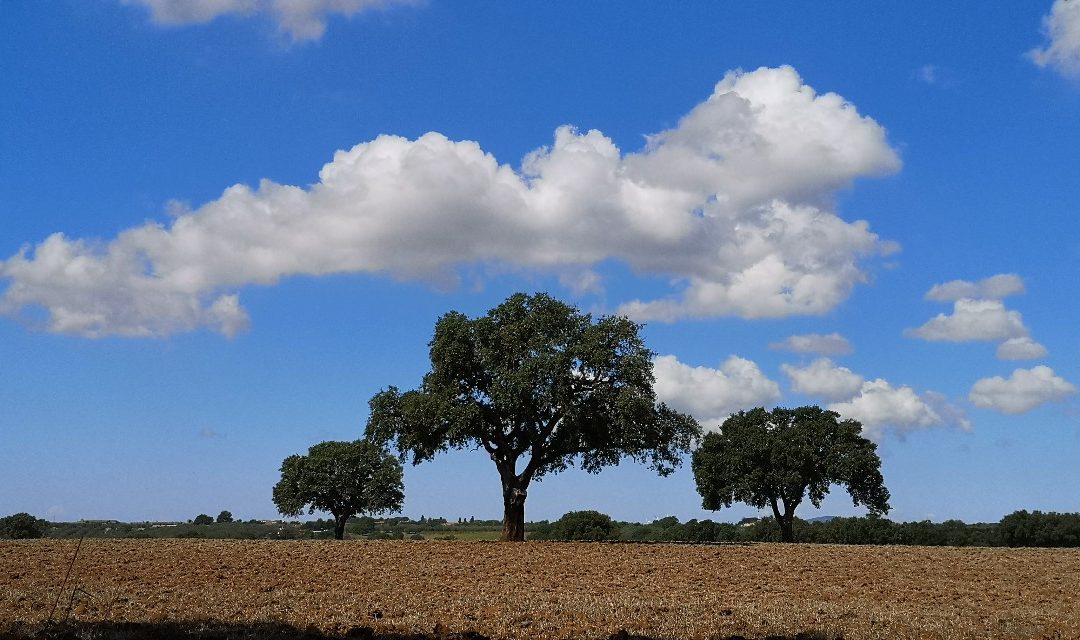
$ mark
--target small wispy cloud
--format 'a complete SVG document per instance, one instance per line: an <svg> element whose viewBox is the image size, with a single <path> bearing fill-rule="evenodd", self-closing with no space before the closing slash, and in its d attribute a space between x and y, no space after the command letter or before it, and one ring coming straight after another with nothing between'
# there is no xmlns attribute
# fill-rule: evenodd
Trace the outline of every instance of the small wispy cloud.
<svg viewBox="0 0 1080 640"><path fill-rule="evenodd" d="M950 69L937 64L924 64L912 73L912 78L916 81L929 86L945 88L950 88L955 85L955 73Z"/></svg>
<svg viewBox="0 0 1080 640"><path fill-rule="evenodd" d="M837 332L825 335L813 334L793 335L781 341L769 343L769 348L775 350L789 351L797 353L808 353L831 356L851 354L854 350L849 340Z"/></svg>
<svg viewBox="0 0 1080 640"><path fill-rule="evenodd" d="M937 84L940 80L940 72L937 66L932 64L928 64L921 67L915 74L917 79L927 84Z"/></svg>
<svg viewBox="0 0 1080 640"><path fill-rule="evenodd" d="M929 300L944 302L955 301L966 298L999 300L1014 295L1023 293L1025 289L1022 278L1016 274L998 274L978 281L955 280L935 285L926 293L925 298Z"/></svg>
<svg viewBox="0 0 1080 640"><path fill-rule="evenodd" d="M177 26L208 23L224 16L252 17L268 16L276 23L278 30L296 42L320 39L326 31L328 19L333 15L348 17L369 10L381 9L395 4L415 4L415 0L121 0L124 4L142 6L149 10L151 19L156 24L167 26Z"/></svg>

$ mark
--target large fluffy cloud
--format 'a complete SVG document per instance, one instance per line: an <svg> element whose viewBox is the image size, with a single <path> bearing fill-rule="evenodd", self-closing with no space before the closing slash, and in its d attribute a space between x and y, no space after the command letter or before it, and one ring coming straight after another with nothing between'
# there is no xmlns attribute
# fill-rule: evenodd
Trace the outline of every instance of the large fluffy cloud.
<svg viewBox="0 0 1080 640"><path fill-rule="evenodd" d="M1080 0L1055 0L1050 13L1043 20L1043 30L1049 41L1044 47L1037 48L1029 52L1029 57L1040 67L1049 66L1066 75L1080 77Z"/></svg>
<svg viewBox="0 0 1080 640"><path fill-rule="evenodd" d="M1009 360L1036 359L1047 355L1045 347L1032 339L1020 313L1006 308L1001 299L1024 291L1024 282L1017 274L1000 274L975 282L956 280L933 286L926 295L926 299L945 302L952 301L954 306L952 314L939 314L918 328L905 331L905 335L931 341L949 341L954 342L977 341L1000 342L997 352L998 359Z"/></svg>
<svg viewBox="0 0 1080 640"><path fill-rule="evenodd" d="M817 94L789 67L728 73L708 98L670 130L651 136L644 150L625 155L601 132L558 128L553 144L528 154L519 172L484 152L478 144L429 133L415 140L386 135L337 153L309 189L263 180L256 189L238 184L195 210L177 213L167 224L151 223L126 230L105 244L56 234L0 263L0 277L11 282L0 298L0 313L42 310L48 330L79 335L161 335L208 326L229 334L248 322L234 290L249 284L271 284L287 276L355 272L380 273L453 285L459 266L475 263L556 273L587 291L599 285L590 268L603 260L620 260L638 272L671 277L676 292L667 299L629 302L620 309L640 320L727 315L758 317L824 313L836 306L865 276L860 259L891 250L862 221L846 222L827 209L833 193L857 177L894 171L899 163L881 127L834 93Z"/></svg>
<svg viewBox="0 0 1080 640"><path fill-rule="evenodd" d="M261 14L270 15L276 22L280 30L296 41L320 39L325 31L328 15L336 14L348 17L365 10L395 4L411 3L416 0L122 0L125 4L140 5L149 9L153 22L164 25L178 25L206 23L224 15L251 16Z"/></svg>
<svg viewBox="0 0 1080 640"><path fill-rule="evenodd" d="M1048 366L1037 366L1030 369L1016 369L1008 379L997 376L978 380L973 386L968 399L976 406L1008 414L1018 414L1027 412L1044 403L1061 400L1077 391L1077 387L1058 376Z"/></svg>
<svg viewBox="0 0 1080 640"><path fill-rule="evenodd" d="M765 376L754 362L735 356L729 357L718 369L685 365L672 355L657 357L654 361L655 388L658 398L678 410L689 413L699 420L706 429L715 428L734 412L773 403L780 398L779 385Z"/></svg>

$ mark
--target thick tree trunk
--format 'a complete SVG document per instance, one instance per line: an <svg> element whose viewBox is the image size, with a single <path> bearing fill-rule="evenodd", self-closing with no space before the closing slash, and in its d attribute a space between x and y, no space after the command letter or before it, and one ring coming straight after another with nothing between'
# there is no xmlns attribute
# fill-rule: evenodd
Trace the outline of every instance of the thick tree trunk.
<svg viewBox="0 0 1080 640"><path fill-rule="evenodd" d="M781 537L782 542L794 542L793 527L793 514L785 514L780 521Z"/></svg>
<svg viewBox="0 0 1080 640"><path fill-rule="evenodd" d="M525 531L524 506L527 495L526 487L516 480L512 481L504 480L503 485L504 509L503 528L501 541L514 542L525 541Z"/></svg>
<svg viewBox="0 0 1080 640"><path fill-rule="evenodd" d="M793 528L793 524L795 505L789 505L783 501L785 511L781 512L778 501L774 498L770 498L771 505L776 521L780 528L782 542L794 542Z"/></svg>
<svg viewBox="0 0 1080 640"><path fill-rule="evenodd" d="M334 528L335 539L340 540L344 540L345 526L347 521L350 516L348 515L335 515L335 530Z"/></svg>

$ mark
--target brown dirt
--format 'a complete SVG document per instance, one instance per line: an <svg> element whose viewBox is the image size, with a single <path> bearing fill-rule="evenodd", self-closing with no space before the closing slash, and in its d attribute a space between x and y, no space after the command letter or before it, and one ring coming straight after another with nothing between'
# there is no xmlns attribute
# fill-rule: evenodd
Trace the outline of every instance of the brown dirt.
<svg viewBox="0 0 1080 640"><path fill-rule="evenodd" d="M548 543L297 541L85 540L67 589L60 590L77 541L0 541L0 633L41 629L60 595L54 620L68 616L79 624L146 623L157 625L284 625L313 634L341 635L365 627L381 632L419 633L444 637L473 631L496 639L608 638L614 634L695 640L740 635L752 638L810 632L850 640L892 638L928 640L970 638L1080 639L1080 550L877 547L786 545L718 546Z"/></svg>

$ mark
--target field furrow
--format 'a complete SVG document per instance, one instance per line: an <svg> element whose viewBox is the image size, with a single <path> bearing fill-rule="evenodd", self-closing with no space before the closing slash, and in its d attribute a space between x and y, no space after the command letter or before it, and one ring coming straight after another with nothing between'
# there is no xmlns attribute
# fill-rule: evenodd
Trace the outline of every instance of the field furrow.
<svg viewBox="0 0 1080 640"><path fill-rule="evenodd" d="M495 638L605 638L622 631L654 638L704 639L739 634L749 637L814 632L849 639L1080 638L1080 550L877 547L786 545L717 546L553 543L210 541L176 540L85 540L67 588L60 592L77 541L38 540L0 543L0 631L30 627L67 616L79 622L284 624L339 635L355 628L440 634L473 631Z"/></svg>

